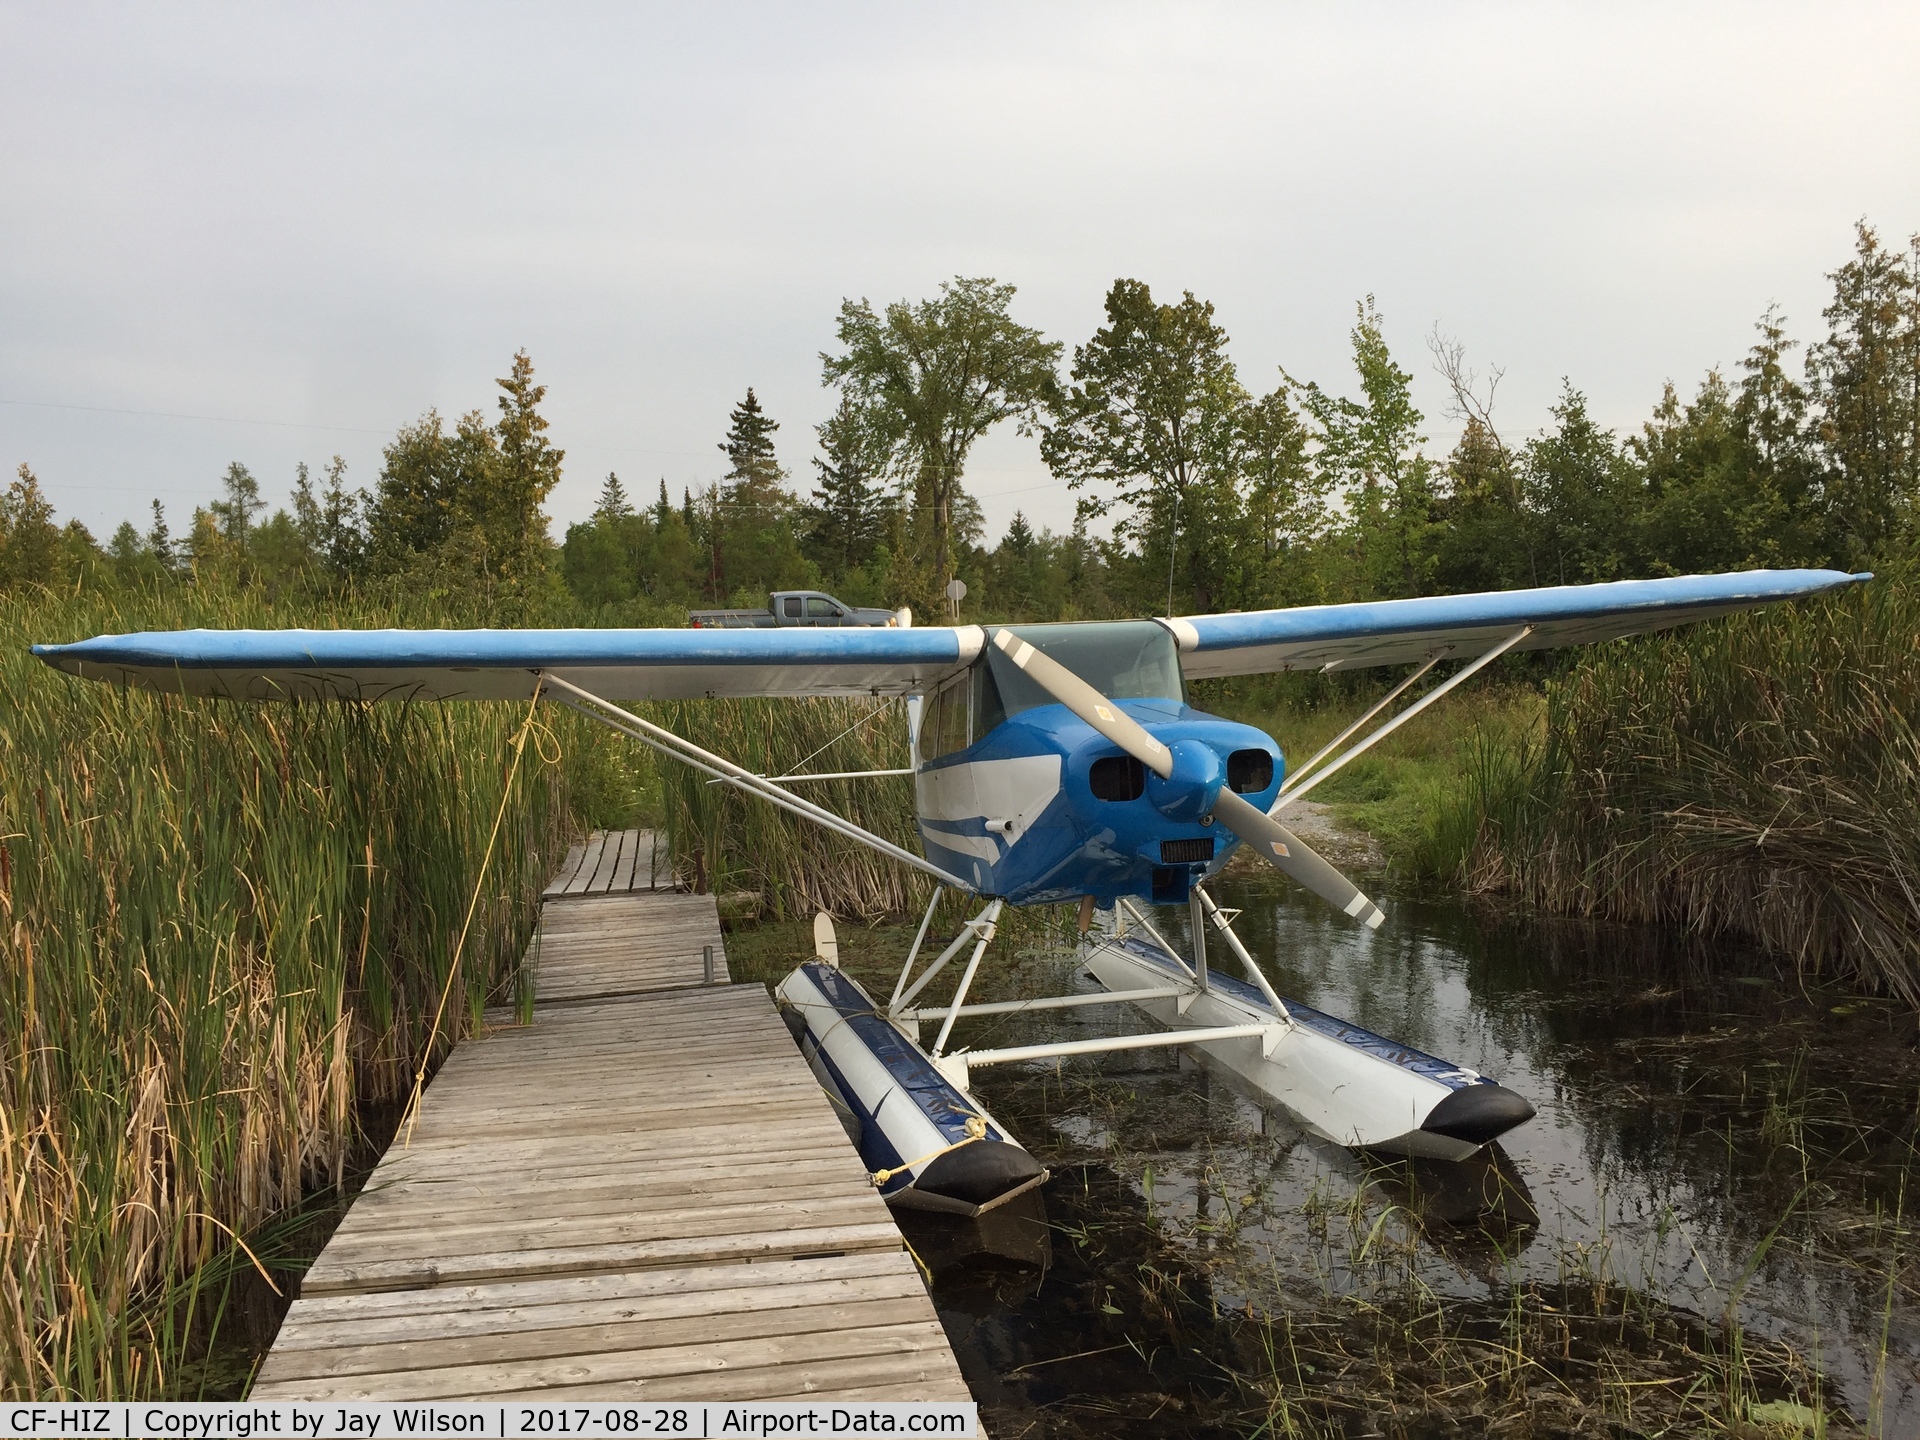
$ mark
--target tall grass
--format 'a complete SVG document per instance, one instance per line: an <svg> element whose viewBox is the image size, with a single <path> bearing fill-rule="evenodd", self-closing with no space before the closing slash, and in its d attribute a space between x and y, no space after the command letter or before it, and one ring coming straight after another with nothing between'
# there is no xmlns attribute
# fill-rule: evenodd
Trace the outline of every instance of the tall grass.
<svg viewBox="0 0 1920 1440"><path fill-rule="evenodd" d="M930 882L911 868L727 784L708 784L708 778L678 762L662 761L667 818L678 883L697 890L753 893L761 913L782 917L809 915L820 908L838 916L867 918L902 912L925 900ZM804 699L767 701L719 700L658 707L654 718L681 734L763 776L901 768L909 763L905 713L900 701ZM796 783L789 788L914 853L919 853L910 777Z"/></svg>
<svg viewBox="0 0 1920 1440"><path fill-rule="evenodd" d="M203 1283L236 1262L235 1238L339 1178L357 1143L358 1107L405 1093L429 1045L429 1030L501 794L519 711L491 706L251 705L170 697L71 680L28 656L25 644L135 628L292 624L254 597L181 591L125 603L98 596L0 597L0 1386L10 1397L136 1397L171 1393L183 1356L205 1340ZM522 766L436 1049L443 1050L512 972L567 824L560 773L532 758ZM377 615L317 614L305 605L297 624L376 623Z"/></svg>
<svg viewBox="0 0 1920 1440"><path fill-rule="evenodd" d="M1601 649L1549 688L1544 730L1530 737L1484 733L1469 752L1464 782L1436 818L1425 862L1479 890L1508 890L1556 911L1676 924L1752 938L1804 970L1887 991L1920 1005L1920 585L1912 567L1821 602L1785 607Z"/></svg>

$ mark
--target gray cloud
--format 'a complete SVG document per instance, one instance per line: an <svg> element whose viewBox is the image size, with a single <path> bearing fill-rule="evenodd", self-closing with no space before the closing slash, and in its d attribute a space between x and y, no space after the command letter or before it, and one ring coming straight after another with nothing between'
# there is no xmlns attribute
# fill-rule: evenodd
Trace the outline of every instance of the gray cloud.
<svg viewBox="0 0 1920 1440"><path fill-rule="evenodd" d="M783 459L804 479L813 423L830 408L817 371L842 296L919 297L953 274L991 274L1021 286L1016 313L1070 343L1087 335L1117 274L1214 299L1248 383L1265 389L1278 366L1341 387L1355 300L1377 294L1400 362L1419 373L1437 447L1447 438L1421 340L1435 322L1508 372L1501 414L1519 432L1540 424L1564 374L1588 391L1608 424L1636 426L1669 377L1689 387L1710 364L1737 362L1760 310L1778 300L1806 338L1861 215L1897 236L1920 226L1920 17L1907 6L798 7L108 7L4 5L0 31L0 402L0 461L33 463L61 511L104 531L158 494L180 519L236 457L282 494L296 462L341 452L370 484L384 436L424 410L491 406L491 381L524 344L551 388L548 410L570 459L555 514L578 519L610 467L639 492L713 478L727 409L751 383L782 424ZM1005 433L982 445L970 476L996 530L1017 505L1059 527L1072 509L1027 442Z"/></svg>

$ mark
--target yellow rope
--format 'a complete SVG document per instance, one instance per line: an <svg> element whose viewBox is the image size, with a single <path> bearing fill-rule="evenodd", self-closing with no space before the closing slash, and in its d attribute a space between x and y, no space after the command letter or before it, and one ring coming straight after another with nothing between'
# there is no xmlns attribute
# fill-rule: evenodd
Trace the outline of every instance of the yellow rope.
<svg viewBox="0 0 1920 1440"><path fill-rule="evenodd" d="M986 1138L987 1128L983 1117L976 1115L967 1115L964 1124L966 1138L943 1147L912 1161L904 1162L898 1166L873 1172L869 1179L878 1187L883 1185L896 1175L903 1173L967 1145Z"/></svg>
<svg viewBox="0 0 1920 1440"><path fill-rule="evenodd" d="M513 786L543 688L542 682L536 680L528 711L518 732L511 743L513 752L502 795L452 958L405 1112L405 1145L410 1146L422 1099L426 1074L455 979L460 972L465 947L500 830L513 790Z"/></svg>

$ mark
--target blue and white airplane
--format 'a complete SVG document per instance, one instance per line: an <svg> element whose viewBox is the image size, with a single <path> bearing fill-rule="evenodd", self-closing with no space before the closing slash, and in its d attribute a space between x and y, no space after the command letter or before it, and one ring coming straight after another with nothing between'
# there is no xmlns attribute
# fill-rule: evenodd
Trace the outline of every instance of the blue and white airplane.
<svg viewBox="0 0 1920 1440"><path fill-rule="evenodd" d="M713 776L932 875L935 895L891 997L884 1005L838 968L830 921L818 927L821 959L802 965L775 991L804 1052L838 1105L883 1194L895 1204L974 1214L1043 1182L1045 1171L971 1096L970 1071L985 1065L1179 1044L1232 1071L1312 1132L1344 1146L1445 1159L1465 1158L1533 1115L1526 1099L1487 1078L1277 996L1204 886L1241 845L1365 927L1383 923L1379 906L1280 823L1283 811L1361 752L1503 654L1639 634L1833 589L1871 577L1823 570L1766 571L1114 623L934 627L869 629L408 631L190 631L108 636L33 651L72 675L184 694L256 700L558 700ZM863 696L906 700L922 854L915 855L809 801L794 785L824 776L762 777L622 707L621 702L717 697ZM1263 731L1191 708L1186 683L1200 677L1413 664L1417 668L1332 745L1289 773L1281 747ZM1100 990L970 1006L966 997L1004 906L1079 902L1083 965ZM980 1014L1127 1003L1158 1023L1137 1033L984 1051L950 1047L956 1023ZM943 888L976 895L985 905L944 950L914 973ZM1160 935L1144 905L1188 905L1192 953L1183 955ZM916 1004L933 976L969 950L958 986L942 1005ZM1207 961L1211 933L1248 973L1245 982L1216 973ZM1468 663L1380 721L1445 660Z"/></svg>

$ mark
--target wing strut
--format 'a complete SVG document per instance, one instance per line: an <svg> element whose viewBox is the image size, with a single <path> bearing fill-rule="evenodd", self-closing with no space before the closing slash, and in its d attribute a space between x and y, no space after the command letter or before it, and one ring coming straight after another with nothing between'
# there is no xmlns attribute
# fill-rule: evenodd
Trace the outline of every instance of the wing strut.
<svg viewBox="0 0 1920 1440"><path fill-rule="evenodd" d="M560 677L547 673L542 676L551 699L711 776L733 782L773 804L929 874L944 885L972 893L976 888L970 883L838 815L751 772Z"/></svg>
<svg viewBox="0 0 1920 1440"><path fill-rule="evenodd" d="M1273 816L1295 802L1372 746L1531 634L1534 627L1528 624L1492 647L1379 727L1297 787L1290 789L1284 784L1278 798L1267 814ZM1389 701L1435 662L1431 661L1388 697ZM1381 707L1376 707L1362 723Z"/></svg>

